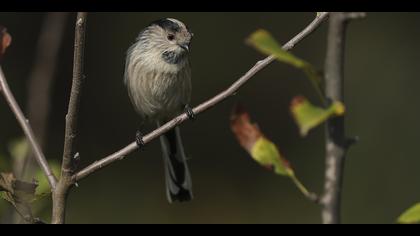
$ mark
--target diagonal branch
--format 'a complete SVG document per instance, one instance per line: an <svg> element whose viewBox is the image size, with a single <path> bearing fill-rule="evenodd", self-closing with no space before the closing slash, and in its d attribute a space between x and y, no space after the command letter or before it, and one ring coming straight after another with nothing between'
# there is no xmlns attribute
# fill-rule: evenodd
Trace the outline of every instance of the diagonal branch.
<svg viewBox="0 0 420 236"><path fill-rule="evenodd" d="M30 145L33 149L34 155L37 161L48 180L51 189L55 189L57 181L50 167L36 139L32 129L12 93L8 85L5 77L0 66L0 91L4 96L7 102L16 118L28 140Z"/></svg>
<svg viewBox="0 0 420 236"><path fill-rule="evenodd" d="M196 114L206 111L231 96L234 95L237 90L254 76L258 72L275 60L274 56L270 56L257 62L249 71L224 91L194 108L193 111ZM98 161L97 161L83 169L73 176L72 180L75 182L84 178L110 164L116 161L121 160L127 155L138 149L136 142L133 142L120 150ZM284 50L289 50L319 27L320 24L328 17L328 13L324 12L317 15L317 17L304 29L287 43L283 47ZM151 132L143 137L144 144L148 143L157 138L166 132L187 120L189 118L185 113L176 117L159 128Z"/></svg>

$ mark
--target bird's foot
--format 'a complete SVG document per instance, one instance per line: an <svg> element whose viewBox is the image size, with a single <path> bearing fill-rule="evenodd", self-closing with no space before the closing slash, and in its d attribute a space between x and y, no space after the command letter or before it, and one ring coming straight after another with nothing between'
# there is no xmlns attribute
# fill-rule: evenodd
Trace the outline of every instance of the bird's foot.
<svg viewBox="0 0 420 236"><path fill-rule="evenodd" d="M186 105L185 106L185 112L190 120L195 120L196 115L190 106L188 104Z"/></svg>
<svg viewBox="0 0 420 236"><path fill-rule="evenodd" d="M136 144L137 144L139 148L143 148L145 145L145 144L143 140L143 134L139 131L137 131L136 134Z"/></svg>

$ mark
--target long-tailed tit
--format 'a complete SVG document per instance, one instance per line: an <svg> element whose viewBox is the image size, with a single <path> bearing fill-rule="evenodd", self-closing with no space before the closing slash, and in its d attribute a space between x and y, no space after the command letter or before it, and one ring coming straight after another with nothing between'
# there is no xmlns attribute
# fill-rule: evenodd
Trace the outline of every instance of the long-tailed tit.
<svg viewBox="0 0 420 236"><path fill-rule="evenodd" d="M184 111L192 118L194 114L188 105L190 100L191 86L191 73L188 55L191 41L193 35L184 23L176 19L169 18L154 21L140 33L135 42L129 49L127 53L124 81L127 87L130 99L135 109L144 121L156 122L158 126ZM164 160L167 195L169 202L178 201L187 201L193 199L191 178L186 161L186 157L181 139L179 126L160 137ZM137 144L142 145L141 133L137 132Z"/></svg>

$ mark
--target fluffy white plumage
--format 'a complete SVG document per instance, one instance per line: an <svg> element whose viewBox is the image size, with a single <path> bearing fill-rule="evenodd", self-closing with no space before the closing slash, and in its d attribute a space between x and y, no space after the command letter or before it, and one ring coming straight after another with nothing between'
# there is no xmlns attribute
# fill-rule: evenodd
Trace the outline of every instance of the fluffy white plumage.
<svg viewBox="0 0 420 236"><path fill-rule="evenodd" d="M191 74L188 53L192 34L182 22L169 18L157 21L153 23L140 33L134 45L128 50L126 62L125 81L132 104L138 113L142 116L143 120L156 121L158 125L172 118L182 112L190 100L191 88ZM167 195L169 202L178 201L188 201L193 198L192 189L192 183L180 134L179 126L160 137L163 154Z"/></svg>
<svg viewBox="0 0 420 236"><path fill-rule="evenodd" d="M167 38L168 30L153 24L142 31L138 37L136 42L128 51L127 55L125 81L128 89L130 98L136 110L143 118L153 120L163 120L171 118L180 113L190 100L191 88L191 73L188 55L188 51L180 47L179 44L189 43L191 37L184 24L179 21L173 19L169 19L180 25L180 32L174 32L176 39L172 41ZM164 60L162 54L165 52L173 52L178 59L177 63L170 63Z"/></svg>

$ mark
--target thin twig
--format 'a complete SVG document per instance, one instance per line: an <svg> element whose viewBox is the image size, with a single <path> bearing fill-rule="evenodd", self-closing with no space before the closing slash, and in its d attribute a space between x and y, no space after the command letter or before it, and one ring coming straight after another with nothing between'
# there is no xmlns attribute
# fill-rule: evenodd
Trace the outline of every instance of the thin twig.
<svg viewBox="0 0 420 236"><path fill-rule="evenodd" d="M50 168L46 159L37 141L30 125L28 121L24 116L22 111L14 97L7 83L7 81L4 75L1 66L0 68L0 91L4 96L7 102L16 118L22 129L29 142L29 143L33 150L35 157L43 172L46 176L51 189L55 189L57 181L55 176Z"/></svg>
<svg viewBox="0 0 420 236"><path fill-rule="evenodd" d="M53 194L53 204L52 223L57 224L61 224L65 222L66 202L69 188L73 185L71 179L74 170L73 167L73 158L75 155L75 141L77 134L77 124L79 107L83 83L84 81L83 66L86 26L87 13L83 12L79 12L76 19L75 30L74 55L73 68L73 77L69 103L68 108L68 112L66 116L65 139L62 165L61 170L61 177Z"/></svg>
<svg viewBox="0 0 420 236"><path fill-rule="evenodd" d="M66 12L50 12L45 15L38 39L33 66L28 78L27 87L26 114L39 144L41 148L45 148L46 131L50 109L50 102L51 85L55 77L55 73L56 67L59 61L58 58L60 49L66 26L66 22L70 13ZM31 180L35 174L38 167L33 152L29 151L24 158L15 158L13 161L13 170L17 177L22 180ZM14 223L22 222L22 218L14 211L10 211L8 218Z"/></svg>
<svg viewBox="0 0 420 236"><path fill-rule="evenodd" d="M317 194L313 192L310 192L300 181L295 175L292 175L291 178L293 182L294 182L296 186L299 190L308 200L313 202L315 203L319 203L319 198Z"/></svg>
<svg viewBox="0 0 420 236"><path fill-rule="evenodd" d="M345 156L348 148L348 143L345 135L344 122L344 115L330 119L327 123L326 128L326 160L325 179L324 194L321 200L322 208L323 206L322 215L323 223L328 224L335 224L340 223L340 210L342 186ZM354 19L357 15L362 18L363 14L349 13L331 13L329 23L329 28L327 46L327 50L325 66L325 93L328 101L339 101L344 102L344 61L345 37L347 22L350 19Z"/></svg>
<svg viewBox="0 0 420 236"><path fill-rule="evenodd" d="M226 99L232 95L258 72L274 61L275 57L273 56L268 56L268 57L258 62L244 75L240 78L227 89L214 97L197 106L193 110L196 115L207 110ZM97 161L83 169L73 176L73 183L84 178L110 164L118 160L122 160L125 156L138 149L136 142L132 142L132 143L120 150L98 161ZM328 17L328 13L324 12L318 15L309 25L282 47L285 50L289 50L311 33ZM187 120L189 117L185 114L181 114L157 129L144 136L143 140L145 144L157 138L166 132Z"/></svg>

